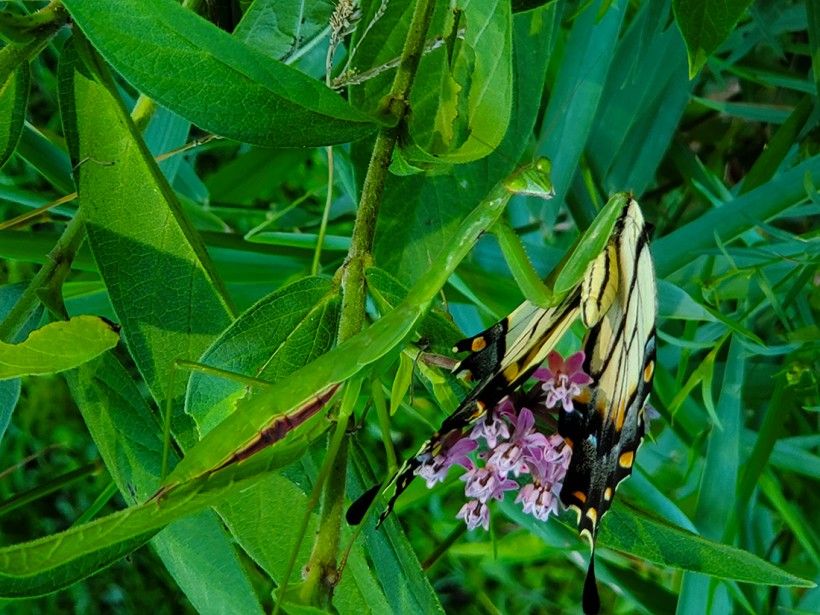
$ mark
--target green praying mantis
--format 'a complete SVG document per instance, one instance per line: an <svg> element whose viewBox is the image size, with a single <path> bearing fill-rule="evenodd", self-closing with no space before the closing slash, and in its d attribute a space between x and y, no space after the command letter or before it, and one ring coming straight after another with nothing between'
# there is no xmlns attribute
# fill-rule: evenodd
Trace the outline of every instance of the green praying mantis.
<svg viewBox="0 0 820 615"><path fill-rule="evenodd" d="M551 195L547 161L540 160L521 169L497 185L456 230L451 241L416 284L398 304L362 332L327 352L293 374L273 384L243 380L254 387L256 394L238 402L232 413L214 425L169 473L153 496L124 510L31 543L10 546L0 550L0 595L18 595L17 592L54 591L55 571L67 570L64 584L83 575L81 562L89 558L88 571L97 569L102 561L112 562L151 538L158 530L175 520L226 500L270 474L300 458L311 445L344 421L332 421L327 408L336 408L336 419L351 414L362 385L375 367L394 361L407 346L443 286L483 233L496 231L515 279L530 280L529 288L542 290L538 293L527 293L530 300L540 305L556 302L580 281L588 264L600 252L611 233L625 196L619 194L608 203L553 274L548 288L538 285L538 276L508 231L497 225L511 196L518 194ZM337 428L327 450L331 451L346 434ZM166 434L165 449L170 448L170 439ZM215 368L196 367L201 372Z"/></svg>
<svg viewBox="0 0 820 615"><path fill-rule="evenodd" d="M300 431L311 432L312 420L348 382L362 378L366 370L392 353L397 356L403 344L408 340L451 274L483 232L496 232L510 268L528 300L542 307L554 305L579 284L589 263L600 253L610 236L618 215L628 197L620 193L611 199L550 278L552 286L544 286L510 229L499 219L507 203L514 194L527 194L550 198L553 192L548 176L549 162L541 159L522 168L494 188L461 225L450 244L400 304L365 331L335 348L282 381L268 387L244 403L204 436L200 443L191 449L167 477L154 498L158 502L168 497L181 485L203 480L218 472L223 472Z"/></svg>

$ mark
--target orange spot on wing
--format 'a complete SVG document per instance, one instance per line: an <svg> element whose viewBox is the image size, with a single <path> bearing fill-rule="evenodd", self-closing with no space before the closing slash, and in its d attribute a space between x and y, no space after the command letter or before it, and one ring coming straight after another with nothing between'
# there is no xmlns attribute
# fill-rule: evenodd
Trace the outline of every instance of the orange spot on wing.
<svg viewBox="0 0 820 615"><path fill-rule="evenodd" d="M487 343L484 337L477 337L472 340L471 347L472 352L478 352L486 348Z"/></svg>
<svg viewBox="0 0 820 615"><path fill-rule="evenodd" d="M649 361L646 366L644 370L643 376L644 382L649 383L652 378L654 371L654 361Z"/></svg>
<svg viewBox="0 0 820 615"><path fill-rule="evenodd" d="M516 378L519 373L519 366L515 363L510 364L503 372L504 377L506 378L508 382L512 382Z"/></svg>
<svg viewBox="0 0 820 615"><path fill-rule="evenodd" d="M632 467L634 459L634 451L629 451L620 455L619 460L619 465L623 468L627 469Z"/></svg>
<svg viewBox="0 0 820 615"><path fill-rule="evenodd" d="M572 496L582 503L585 503L587 499L586 494L585 494L581 491L576 491L572 493Z"/></svg>

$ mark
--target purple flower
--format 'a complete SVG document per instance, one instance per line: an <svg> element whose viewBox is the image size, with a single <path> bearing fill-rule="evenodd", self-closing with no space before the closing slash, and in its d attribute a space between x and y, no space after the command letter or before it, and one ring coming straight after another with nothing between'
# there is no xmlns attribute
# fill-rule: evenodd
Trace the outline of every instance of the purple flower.
<svg viewBox="0 0 820 615"><path fill-rule="evenodd" d="M467 525L468 530L472 530L481 525L485 530L489 530L489 510L486 504L476 500L471 500L464 504L456 516L456 518L464 520Z"/></svg>
<svg viewBox="0 0 820 615"><path fill-rule="evenodd" d="M485 467L481 468L475 467L460 478L466 482L465 491L467 497L478 499L480 502L485 503L492 498L501 501L506 491L513 490L518 488L518 484L515 480L508 479L503 475L499 473L496 467L488 463Z"/></svg>
<svg viewBox="0 0 820 615"><path fill-rule="evenodd" d="M514 431L510 440L497 445L489 456L488 463L494 465L502 476L506 476L509 472L513 472L516 476L528 472L527 459L538 455L537 450L547 444L547 437L534 430L534 416L528 408L522 408L516 418Z"/></svg>
<svg viewBox="0 0 820 615"><path fill-rule="evenodd" d="M433 487L436 483L444 481L450 467L455 464L460 465L469 470L473 469L474 465L468 454L477 448L477 444L474 440L465 437L458 440L449 447L444 449L437 455L425 461L415 470L415 474L425 479L428 488Z"/></svg>
<svg viewBox="0 0 820 615"><path fill-rule="evenodd" d="M547 444L528 462L534 482L522 487L515 501L523 503L523 511L543 521L547 519L550 513L558 513L558 503L563 483L571 458L571 451L560 435L554 434L547 439Z"/></svg>
<svg viewBox="0 0 820 615"><path fill-rule="evenodd" d="M477 441L479 437L484 438L489 448L495 448L499 439L504 440L510 438L510 432L508 422L515 422L515 417L514 406L509 397L505 397L495 408L490 421L490 414L488 414L475 425L469 437Z"/></svg>
<svg viewBox="0 0 820 615"><path fill-rule="evenodd" d="M546 406L550 408L555 407L560 401L565 412L573 411L573 398L581 393L581 387L592 383L592 378L582 370L585 357L584 351L580 351L570 356L564 361L559 353L552 351L548 356L548 368L540 368L532 375L536 379L542 381L542 389L547 392Z"/></svg>

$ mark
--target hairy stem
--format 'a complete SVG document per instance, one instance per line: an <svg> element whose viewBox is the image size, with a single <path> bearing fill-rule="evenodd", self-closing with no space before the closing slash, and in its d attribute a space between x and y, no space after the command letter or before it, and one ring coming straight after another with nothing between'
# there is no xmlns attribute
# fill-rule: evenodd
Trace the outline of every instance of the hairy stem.
<svg viewBox="0 0 820 615"><path fill-rule="evenodd" d="M364 272L370 260L378 211L382 199L389 166L398 136L398 128L407 110L407 103L435 6L433 0L418 0L391 90L383 106L382 115L390 119L390 127L379 130L364 182L353 231L351 245L345 263L341 281L342 303L337 340L342 342L358 333L364 326L366 293ZM325 482L319 528L308 565L309 575L302 590L302 597L311 602L329 602L336 579L322 572L336 570L336 559L339 548L346 479L347 442L344 438L333 460L329 460L331 469L329 480ZM339 415L339 428L345 429L349 417Z"/></svg>

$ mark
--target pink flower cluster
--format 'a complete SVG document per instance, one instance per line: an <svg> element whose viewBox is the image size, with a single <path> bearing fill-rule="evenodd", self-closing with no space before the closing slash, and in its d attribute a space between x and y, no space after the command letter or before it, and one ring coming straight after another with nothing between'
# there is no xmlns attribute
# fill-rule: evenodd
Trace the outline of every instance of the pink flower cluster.
<svg viewBox="0 0 820 615"><path fill-rule="evenodd" d="M431 487L444 480L450 467L458 464L468 471L460 477L465 483L465 494L468 499L457 514L457 518L464 520L470 531L481 525L485 530L489 529L489 501L494 500L502 501L507 491L518 491L514 502L522 504L523 512L545 521L551 513L557 513L560 491L571 459L571 451L559 434L545 435L536 429L534 413L524 406L517 410L510 397L506 397L494 408L493 412L477 423L468 436L458 439L436 456L423 463L416 471ZM546 395L544 405L548 410L560 404L567 413L573 410L572 401L592 379L582 371L584 352L575 353L565 361L554 351L548 358L548 368L539 368L532 377L541 382L541 387Z"/></svg>

